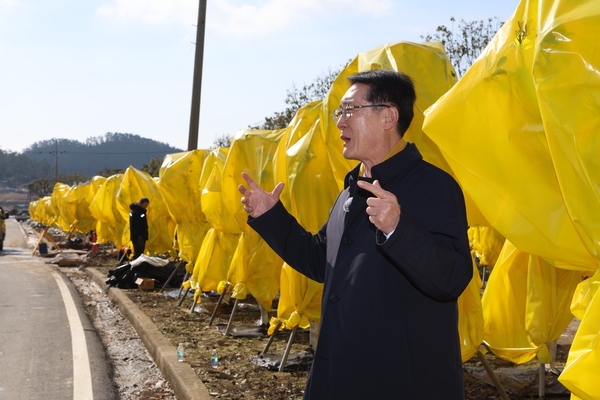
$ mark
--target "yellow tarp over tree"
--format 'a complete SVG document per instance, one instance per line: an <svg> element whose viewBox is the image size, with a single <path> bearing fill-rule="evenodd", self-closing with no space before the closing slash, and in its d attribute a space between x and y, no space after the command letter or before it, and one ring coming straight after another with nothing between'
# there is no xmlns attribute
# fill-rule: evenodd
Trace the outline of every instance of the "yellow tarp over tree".
<svg viewBox="0 0 600 400"><path fill-rule="evenodd" d="M556 268L539 257L522 252L507 240L491 275L483 297L485 329L484 339L494 353L500 357L516 363L528 362L537 356L541 363L550 363L552 360L549 353L548 344L558 339L573 318L570 309L571 300L576 287L581 280L580 272Z"/></svg>
<svg viewBox="0 0 600 400"><path fill-rule="evenodd" d="M120 186L123 179L123 174L115 174L104 180L100 178L93 180L93 186L98 185L94 197L90 204L90 211L94 217L98 221L96 230L98 243L102 243L113 242L118 249L129 243L129 239L124 243L122 239L126 222L123 217L116 208L116 202L115 195Z"/></svg>
<svg viewBox="0 0 600 400"><path fill-rule="evenodd" d="M175 224L167 209L158 185L154 179L149 175L132 167L128 167L123 176L121 184L115 194L115 198L116 208L125 222L125 228L121 232L121 243L129 243L130 238L129 223L130 203L137 202L143 197L147 197L150 201L147 211L148 215L149 235L145 250L151 254L168 252L173 248L173 241Z"/></svg>
<svg viewBox="0 0 600 400"><path fill-rule="evenodd" d="M240 231L234 219L226 209L222 199L221 186L222 173L229 149L220 148L212 151L205 160L199 183L201 190L201 208L210 226L203 240L200 251L195 263L192 276L185 286L190 285L198 292L217 290L219 283L227 279L227 272L230 266L232 257L238 242Z"/></svg>
<svg viewBox="0 0 600 400"><path fill-rule="evenodd" d="M241 196L237 188L239 184L244 183L241 177L242 172L248 173L258 185L264 188L272 188L276 185L273 164L273 159L284 131L280 130L268 131L244 130L237 133L232 140L228 156L223 171L222 189L223 199L227 212L232 215L241 233L227 276L227 281L234 286L233 298L244 299L247 293L251 294L266 310L270 310L272 302L279 290L280 271L284 261L247 225L247 215L240 200Z"/></svg>
<svg viewBox="0 0 600 400"><path fill-rule="evenodd" d="M65 198L66 194L70 188L70 186L59 182L57 182L54 187L49 205L49 215L52 215L52 223L62 230L68 233L71 224L67 219L71 219L71 215L63 215L61 212Z"/></svg>
<svg viewBox="0 0 600 400"><path fill-rule="evenodd" d="M600 94L600 49L599 44L600 3L591 0L579 1L554 0L550 1L522 1L513 15L503 26L479 58L456 85L430 109L425 120L424 130L440 148L463 189L476 204L489 224L509 240L523 253L546 260L556 267L578 271L594 271L599 267L600 225L600 170L597 156ZM569 389L581 397L596 390L597 382L585 379L585 373L576 366L567 366L561 377ZM549 296L542 301L547 304L557 304L557 298L551 295L552 287L544 287ZM516 304L505 313L519 313L526 305ZM550 337L551 329L541 327L546 321L539 320L537 327ZM585 317L597 314L596 310L587 309ZM502 302L501 293L497 293L495 301ZM496 341L504 341L509 339L498 335ZM496 318L496 314L491 312L485 317ZM578 332L574 344L581 343ZM553 274L551 268L541 274ZM594 370L600 369L596 362Z"/></svg>
<svg viewBox="0 0 600 400"><path fill-rule="evenodd" d="M171 216L177 225L175 229L177 250L181 259L187 262L186 269L191 273L205 236L210 226L201 208L201 194L200 179L206 157L210 154L210 150L196 150L194 151L165 155L159 174L159 188Z"/></svg>

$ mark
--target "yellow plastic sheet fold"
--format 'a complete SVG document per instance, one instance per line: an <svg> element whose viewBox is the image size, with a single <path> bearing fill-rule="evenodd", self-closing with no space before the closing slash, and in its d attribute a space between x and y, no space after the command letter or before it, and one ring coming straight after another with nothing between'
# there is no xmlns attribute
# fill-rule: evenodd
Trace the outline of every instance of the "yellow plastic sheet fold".
<svg viewBox="0 0 600 400"><path fill-rule="evenodd" d="M591 276L579 283L577 287L571 303L571 311L578 319L582 320L588 307L596 293L600 287L600 268Z"/></svg>
<svg viewBox="0 0 600 400"><path fill-rule="evenodd" d="M572 399L595 400L600 399L600 386L598 383L598 367L600 363L600 297L597 292L593 296L586 310L572 343L565 368L559 378L560 382L573 393Z"/></svg>
<svg viewBox="0 0 600 400"><path fill-rule="evenodd" d="M518 364L527 362L536 357L543 363L552 362L547 346L559 337L573 318L569 308L575 289L581 278L580 272L556 268L541 258L521 251L507 240L491 275L482 300L485 325L484 339L494 353L500 357Z"/></svg>
<svg viewBox="0 0 600 400"><path fill-rule="evenodd" d="M250 228L246 221L248 217L240 200L241 196L238 190L238 185L245 183L241 177L242 172L248 173L258 185L269 190L275 187L275 177L273 167L273 159L283 134L284 130L268 131L245 130L237 132L232 141L227 159L223 171L223 182L222 191L223 199L227 212L232 215L241 233L236 250L232 258L227 277L229 283L239 288L243 285L244 290L234 290L232 297L242 299L249 293L267 310L271 309L272 302L279 290L280 273L283 262L279 256Z"/></svg>
<svg viewBox="0 0 600 400"><path fill-rule="evenodd" d="M78 232L86 235L91 230L96 229L96 221L89 211L89 199L87 195L89 193L90 183L76 185L69 187L62 197L58 202L60 213L60 220L64 221L64 226L70 226L66 231Z"/></svg>
<svg viewBox="0 0 600 400"><path fill-rule="evenodd" d="M599 44L600 3L593 1L523 1L462 79L428 111L423 130L437 144L464 190L477 206L491 226L523 252L543 259L554 266L575 271L597 271L599 264L600 170L597 157L600 95L600 51ZM484 299L486 335L498 348L538 347L529 343L523 324L530 318L524 311L536 305L523 294L506 299L506 293L496 293L488 286ZM538 333L545 332L536 342L543 343L556 335L552 331L561 322L548 316L537 323ZM574 383L582 394L597 383L587 378L586 372L575 364L569 367L571 375L582 377ZM498 318L508 320L518 317L521 325L497 333L491 327L499 328ZM517 275L526 280L525 272L511 270L502 278L517 283ZM508 303L506 310L489 310L493 303ZM556 305L557 297L547 297L536 301ZM600 370L600 362L587 365L588 369ZM594 314L590 304L584 319ZM499 272L495 270L491 277L501 279ZM507 358L520 359L515 355L506 354Z"/></svg>
<svg viewBox="0 0 600 400"><path fill-rule="evenodd" d="M166 155L159 172L159 188L169 212L176 224L175 233L176 237L175 241L179 257L188 263L185 268L191 273L204 238L210 227L201 207L201 195L200 178L203 170L204 162L210 151L206 150L196 150L189 152L185 152Z"/></svg>
<svg viewBox="0 0 600 400"><path fill-rule="evenodd" d="M70 222L67 220L71 217L61 213L61 208L63 208L64 199L66 194L70 188L70 186L59 182L57 182L54 187L49 205L49 212L48 214L53 216L52 220L55 225L62 230L66 232L70 231Z"/></svg>
<svg viewBox="0 0 600 400"><path fill-rule="evenodd" d="M310 321L319 322L321 310L321 301L323 285L312 280L299 273L288 265L284 263L281 272L281 289L278 308L277 312L278 318L271 321L271 330L270 334L274 333L275 325L281 321L286 329L292 329L296 326L305 329L310 328Z"/></svg>
<svg viewBox="0 0 600 400"><path fill-rule="evenodd" d="M473 255L479 260L480 264L493 268L502 249L505 239L500 233L491 227L485 226L473 226L468 229L469 242Z"/></svg>
<svg viewBox="0 0 600 400"><path fill-rule="evenodd" d="M97 188L89 207L92 214L98 222L96 231L97 235L97 239L99 243L113 242L118 249L129 243L129 239L123 243L123 232L125 228L126 221L116 207L116 193L119 189L123 178L123 174L116 174L104 179L100 178L96 180Z"/></svg>
<svg viewBox="0 0 600 400"><path fill-rule="evenodd" d="M190 283L195 290L202 291L216 290L219 283L227 281L227 274L241 232L234 218L226 209L223 201L222 188L222 173L229 150L222 148L211 151L205 159L199 183L201 191L201 209L210 227L205 236L195 263Z"/></svg>
<svg viewBox="0 0 600 400"><path fill-rule="evenodd" d="M576 270L594 270L598 267L597 246L600 241L596 238L599 205L597 161L590 155L594 146L593 121L597 120L597 107L600 91L591 89L597 85L598 74L596 67L600 54L591 43L596 43L597 30L590 28L598 7L597 2L537 1L522 1L513 16L503 26L479 58L455 86L427 112L423 130L438 146L467 195L473 200L489 224L523 251L541 256L558 266Z"/></svg>

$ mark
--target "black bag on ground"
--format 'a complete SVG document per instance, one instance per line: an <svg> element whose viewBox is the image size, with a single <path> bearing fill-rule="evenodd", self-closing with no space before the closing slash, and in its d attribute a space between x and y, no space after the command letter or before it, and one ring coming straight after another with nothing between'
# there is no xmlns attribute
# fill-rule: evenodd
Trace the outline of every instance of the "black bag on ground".
<svg viewBox="0 0 600 400"><path fill-rule="evenodd" d="M162 288L165 283L176 268L175 264L169 263L161 268L148 263L144 262L134 268L129 263L108 271L106 284L111 287L117 287L123 289L130 289L139 288L135 281L139 278L150 278L155 280L155 287ZM167 287L176 288L180 287L183 281L185 270L182 269L172 278Z"/></svg>

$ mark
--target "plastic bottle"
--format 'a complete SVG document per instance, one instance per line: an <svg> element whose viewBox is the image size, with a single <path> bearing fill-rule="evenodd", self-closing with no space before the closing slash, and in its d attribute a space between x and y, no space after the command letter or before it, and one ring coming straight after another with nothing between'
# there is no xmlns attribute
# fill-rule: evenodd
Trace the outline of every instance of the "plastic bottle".
<svg viewBox="0 0 600 400"><path fill-rule="evenodd" d="M179 362L184 362L185 355L184 350L183 343L179 343L178 347L177 348L177 357Z"/></svg>
<svg viewBox="0 0 600 400"><path fill-rule="evenodd" d="M219 359L217 350L214 346L211 353L211 365L213 368L217 368L218 367Z"/></svg>

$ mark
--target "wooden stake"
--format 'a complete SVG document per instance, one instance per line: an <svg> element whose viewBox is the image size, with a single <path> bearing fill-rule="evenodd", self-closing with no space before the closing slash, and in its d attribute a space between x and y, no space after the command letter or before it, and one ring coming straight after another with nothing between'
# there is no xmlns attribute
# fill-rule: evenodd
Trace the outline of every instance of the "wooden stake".
<svg viewBox="0 0 600 400"><path fill-rule="evenodd" d="M220 296L214 309L208 324L209 327L213 325L212 324L216 315L217 310L222 302L225 295L229 286L229 283L226 283L224 287L223 291Z"/></svg>
<svg viewBox="0 0 600 400"><path fill-rule="evenodd" d="M293 329L291 333L285 350L279 368L279 372L283 372L289 355L294 338L298 328L297 324Z"/></svg>
<svg viewBox="0 0 600 400"><path fill-rule="evenodd" d="M41 243L44 237L45 238L53 244L56 249L62 252L62 250L47 231L45 230L47 229L43 229L40 234L39 238L33 250L31 255L33 256Z"/></svg>
<svg viewBox="0 0 600 400"><path fill-rule="evenodd" d="M237 307L238 301L238 299L235 299L235 300L231 314L229 320L227 327L224 334L226 336L229 334L234 316Z"/></svg>
<svg viewBox="0 0 600 400"><path fill-rule="evenodd" d="M175 268L167 280L163 285L159 292L161 294L168 285L177 272L181 266L185 265L185 262L182 260L180 260L177 264Z"/></svg>
<svg viewBox="0 0 600 400"><path fill-rule="evenodd" d="M33 250L31 255L33 256L38 248L44 236L46 230L44 229L43 229Z"/></svg>
<svg viewBox="0 0 600 400"><path fill-rule="evenodd" d="M178 302L178 306L179 308L182 304L184 300L189 292L191 288L191 284L190 287L186 289L186 290L182 298L181 297L179 304Z"/></svg>
<svg viewBox="0 0 600 400"><path fill-rule="evenodd" d="M540 362L539 373L539 388L538 392L539 398L545 398L545 364Z"/></svg>
<svg viewBox="0 0 600 400"><path fill-rule="evenodd" d="M177 298L178 300L181 295L182 290L183 292L183 282L187 281L190 275L186 270L186 272L184 276L183 281L177 296Z"/></svg>
<svg viewBox="0 0 600 400"><path fill-rule="evenodd" d="M503 400L510 400L499 380L493 371L491 367L487 361L482 353L478 349L477 353L477 357L484 367L498 391Z"/></svg>
<svg viewBox="0 0 600 400"><path fill-rule="evenodd" d="M270 336L268 341L266 345L261 354L261 355L265 355L268 350L270 347L282 323L281 320L279 320L272 335Z"/></svg>
<svg viewBox="0 0 600 400"><path fill-rule="evenodd" d="M193 301L193 302L189 310L191 311L189 312L193 312L195 307L197 303L197 299L195 295Z"/></svg>

